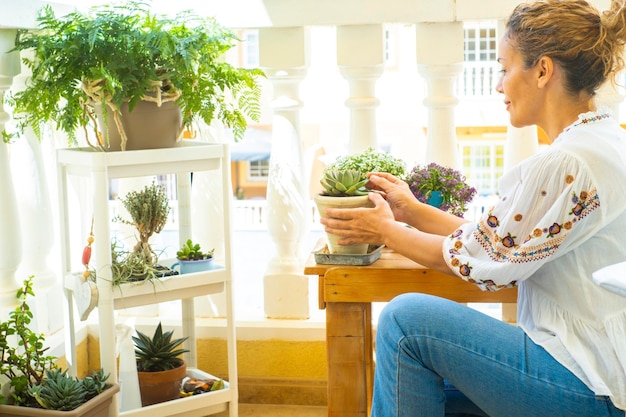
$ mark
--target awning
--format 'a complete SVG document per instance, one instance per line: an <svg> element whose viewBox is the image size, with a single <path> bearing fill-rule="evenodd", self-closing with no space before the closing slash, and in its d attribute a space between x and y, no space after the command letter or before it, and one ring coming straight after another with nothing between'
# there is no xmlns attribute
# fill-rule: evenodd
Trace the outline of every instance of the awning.
<svg viewBox="0 0 626 417"><path fill-rule="evenodd" d="M271 131L254 128L248 128L243 139L235 143L234 140L230 147L231 161L266 161L270 159L271 151Z"/></svg>

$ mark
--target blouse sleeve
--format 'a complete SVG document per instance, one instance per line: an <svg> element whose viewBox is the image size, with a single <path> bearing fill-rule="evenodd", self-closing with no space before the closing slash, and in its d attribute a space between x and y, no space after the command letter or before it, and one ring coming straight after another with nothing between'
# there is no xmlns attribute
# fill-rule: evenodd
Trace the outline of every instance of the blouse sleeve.
<svg viewBox="0 0 626 417"><path fill-rule="evenodd" d="M484 213L477 223L467 223L450 235L443 243L444 258L454 273L463 279L478 286L484 290L493 291L514 286L532 275L537 269L577 246L593 235L599 227L592 217L599 216L599 199L588 167L577 158L563 153L547 151L519 165L501 179L500 187L503 192L498 203Z"/></svg>

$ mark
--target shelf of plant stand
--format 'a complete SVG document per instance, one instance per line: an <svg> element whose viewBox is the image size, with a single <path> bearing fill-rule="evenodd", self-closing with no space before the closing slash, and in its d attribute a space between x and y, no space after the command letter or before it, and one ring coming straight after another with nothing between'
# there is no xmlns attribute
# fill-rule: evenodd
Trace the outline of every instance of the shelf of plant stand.
<svg viewBox="0 0 626 417"><path fill-rule="evenodd" d="M229 279L229 275L224 268L216 269L209 271L183 274L133 283L126 283L114 286L112 294L115 309L122 309L147 305L181 299L193 298L198 296L223 292L225 282Z"/></svg>
<svg viewBox="0 0 626 417"><path fill-rule="evenodd" d="M219 169L221 158L227 157L228 145L193 141L194 140L183 140L177 147L164 149L156 149L116 152L103 152L95 151L89 148L70 148L57 150L57 162L66 166L68 174L85 176L91 174L97 167L107 167L108 178L119 178L181 172L190 172Z"/></svg>
<svg viewBox="0 0 626 417"><path fill-rule="evenodd" d="M229 402L233 401L233 393L228 382L224 381L225 387L222 389L210 392L177 399L132 410L125 411L120 413L120 417L132 416L135 417L146 417L163 416L178 417L201 417L210 415L227 410ZM188 375L198 379L215 378L211 375L198 369L193 368L186 371Z"/></svg>

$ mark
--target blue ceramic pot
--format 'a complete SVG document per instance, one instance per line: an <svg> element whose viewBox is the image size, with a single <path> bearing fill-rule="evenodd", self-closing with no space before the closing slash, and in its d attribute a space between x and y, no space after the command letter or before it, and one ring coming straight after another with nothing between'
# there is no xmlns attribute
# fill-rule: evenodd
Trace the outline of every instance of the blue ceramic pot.
<svg viewBox="0 0 626 417"><path fill-rule="evenodd" d="M439 208L442 205L443 201L443 197L441 191L432 191L430 195L427 200L428 204L435 207Z"/></svg>

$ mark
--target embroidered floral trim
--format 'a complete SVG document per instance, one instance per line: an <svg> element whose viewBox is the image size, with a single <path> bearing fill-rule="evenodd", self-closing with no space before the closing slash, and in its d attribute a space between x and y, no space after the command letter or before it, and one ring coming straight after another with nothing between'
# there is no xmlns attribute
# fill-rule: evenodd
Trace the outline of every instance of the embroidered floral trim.
<svg viewBox="0 0 626 417"><path fill-rule="evenodd" d="M571 125L565 128L563 132L566 132L577 126L582 125L590 124L599 121L610 118L611 114L607 111L601 112L589 112L578 115L578 120Z"/></svg>
<svg viewBox="0 0 626 417"><path fill-rule="evenodd" d="M536 261L553 255L575 224L599 206L599 200L596 190L582 191L578 194L573 193L571 200L572 205L567 218L562 223L556 222L541 228L536 228L526 237L521 245L516 242L517 237L508 232L504 237L500 236L497 229L500 224L498 217L493 214L493 208L489 211L489 215L478 223L477 228L472 232L474 237L488 255L492 261L499 262L524 263ZM471 276L472 268L469 263L462 263L459 257L464 247L462 240L463 232L459 229L453 233L449 238L455 242L450 249L448 262L451 267L456 270L458 275L469 282L477 285L486 290L491 291L514 286L515 282L498 285L491 280L480 280ZM538 242L534 245L528 244L532 239ZM540 237L543 240L537 241Z"/></svg>

